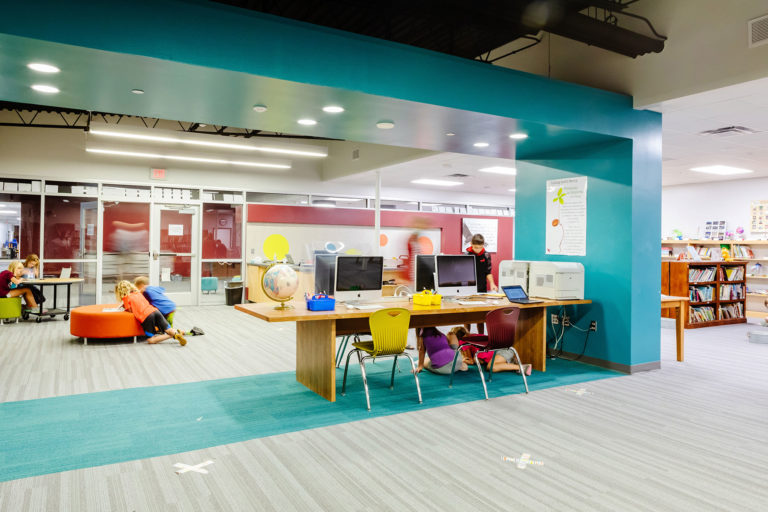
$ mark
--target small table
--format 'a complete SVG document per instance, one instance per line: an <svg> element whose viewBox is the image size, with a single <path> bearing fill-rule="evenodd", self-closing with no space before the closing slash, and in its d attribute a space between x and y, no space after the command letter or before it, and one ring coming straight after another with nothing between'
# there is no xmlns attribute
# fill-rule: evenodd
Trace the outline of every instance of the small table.
<svg viewBox="0 0 768 512"><path fill-rule="evenodd" d="M684 361L684 337L685 315L688 309L689 297L671 296L661 294L661 309L676 309L676 339L677 361L682 362Z"/></svg>
<svg viewBox="0 0 768 512"><path fill-rule="evenodd" d="M42 278L40 279L25 279L22 283L39 286L42 294L45 286L52 286L54 291L53 302L53 308L49 308L45 314L42 302L37 310L30 310L24 313L24 319L28 318L30 314L37 315L36 322L40 323L45 315L52 318L59 314L64 314L64 320L68 320L70 315L71 284L83 282L84 278ZM66 309L57 309L57 290L59 285L65 285L67 288L67 294Z"/></svg>

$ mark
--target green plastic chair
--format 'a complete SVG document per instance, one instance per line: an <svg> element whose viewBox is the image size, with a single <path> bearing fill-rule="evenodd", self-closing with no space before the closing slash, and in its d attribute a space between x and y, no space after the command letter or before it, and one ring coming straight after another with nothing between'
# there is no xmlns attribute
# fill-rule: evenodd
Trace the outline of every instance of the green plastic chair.
<svg viewBox="0 0 768 512"><path fill-rule="evenodd" d="M359 362L366 395L367 410L371 410L369 390L365 370L365 359L372 359L388 357L394 357L391 376L390 390L394 387L394 377L398 357L407 357L410 362L416 384L419 403L422 403L422 399L418 377L413 359L404 351L406 346L410 319L410 312L402 308L390 308L377 311L369 317L369 323L372 340L352 343L355 348L347 354L342 390L341 394L345 396L346 383L350 357L356 352ZM367 355L363 356L364 351Z"/></svg>
<svg viewBox="0 0 768 512"><path fill-rule="evenodd" d="M6 319L11 319L15 318L17 322L22 315L21 297L7 297L5 298L0 298L0 323Z"/></svg>

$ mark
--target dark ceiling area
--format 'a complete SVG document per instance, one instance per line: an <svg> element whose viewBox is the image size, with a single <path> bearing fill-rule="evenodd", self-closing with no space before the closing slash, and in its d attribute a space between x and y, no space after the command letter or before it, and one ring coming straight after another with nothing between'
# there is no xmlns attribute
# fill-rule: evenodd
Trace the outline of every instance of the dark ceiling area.
<svg viewBox="0 0 768 512"><path fill-rule="evenodd" d="M649 20L628 11L638 0L498 0L471 2L460 0L210 0L218 3L391 41L470 59L478 59L491 62L534 45L541 39L535 36L542 30L633 58L651 52L659 53L663 50L666 37L658 34ZM520 48L505 55L491 57L491 51L521 38L525 44ZM643 22L646 34L632 31L618 25L630 18Z"/></svg>

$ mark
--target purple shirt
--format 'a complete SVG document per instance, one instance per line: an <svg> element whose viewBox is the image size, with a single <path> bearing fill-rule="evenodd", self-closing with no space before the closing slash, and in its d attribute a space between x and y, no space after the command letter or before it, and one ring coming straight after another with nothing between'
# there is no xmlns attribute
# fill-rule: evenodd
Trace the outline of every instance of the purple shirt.
<svg viewBox="0 0 768 512"><path fill-rule="evenodd" d="M421 335L423 339L423 344L434 368L439 368L447 364L452 364L456 352L451 348L445 335L437 329L433 327L428 327L423 329Z"/></svg>

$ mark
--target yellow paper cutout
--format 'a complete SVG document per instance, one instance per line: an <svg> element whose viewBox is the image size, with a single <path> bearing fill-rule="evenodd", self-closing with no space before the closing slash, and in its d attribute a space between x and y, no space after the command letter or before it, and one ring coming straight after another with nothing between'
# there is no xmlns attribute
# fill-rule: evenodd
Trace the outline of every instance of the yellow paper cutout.
<svg viewBox="0 0 768 512"><path fill-rule="evenodd" d="M289 251L289 244L287 239L283 235L277 234L272 234L266 238L263 244L263 253L268 260L273 260L271 259L279 260L283 259Z"/></svg>

